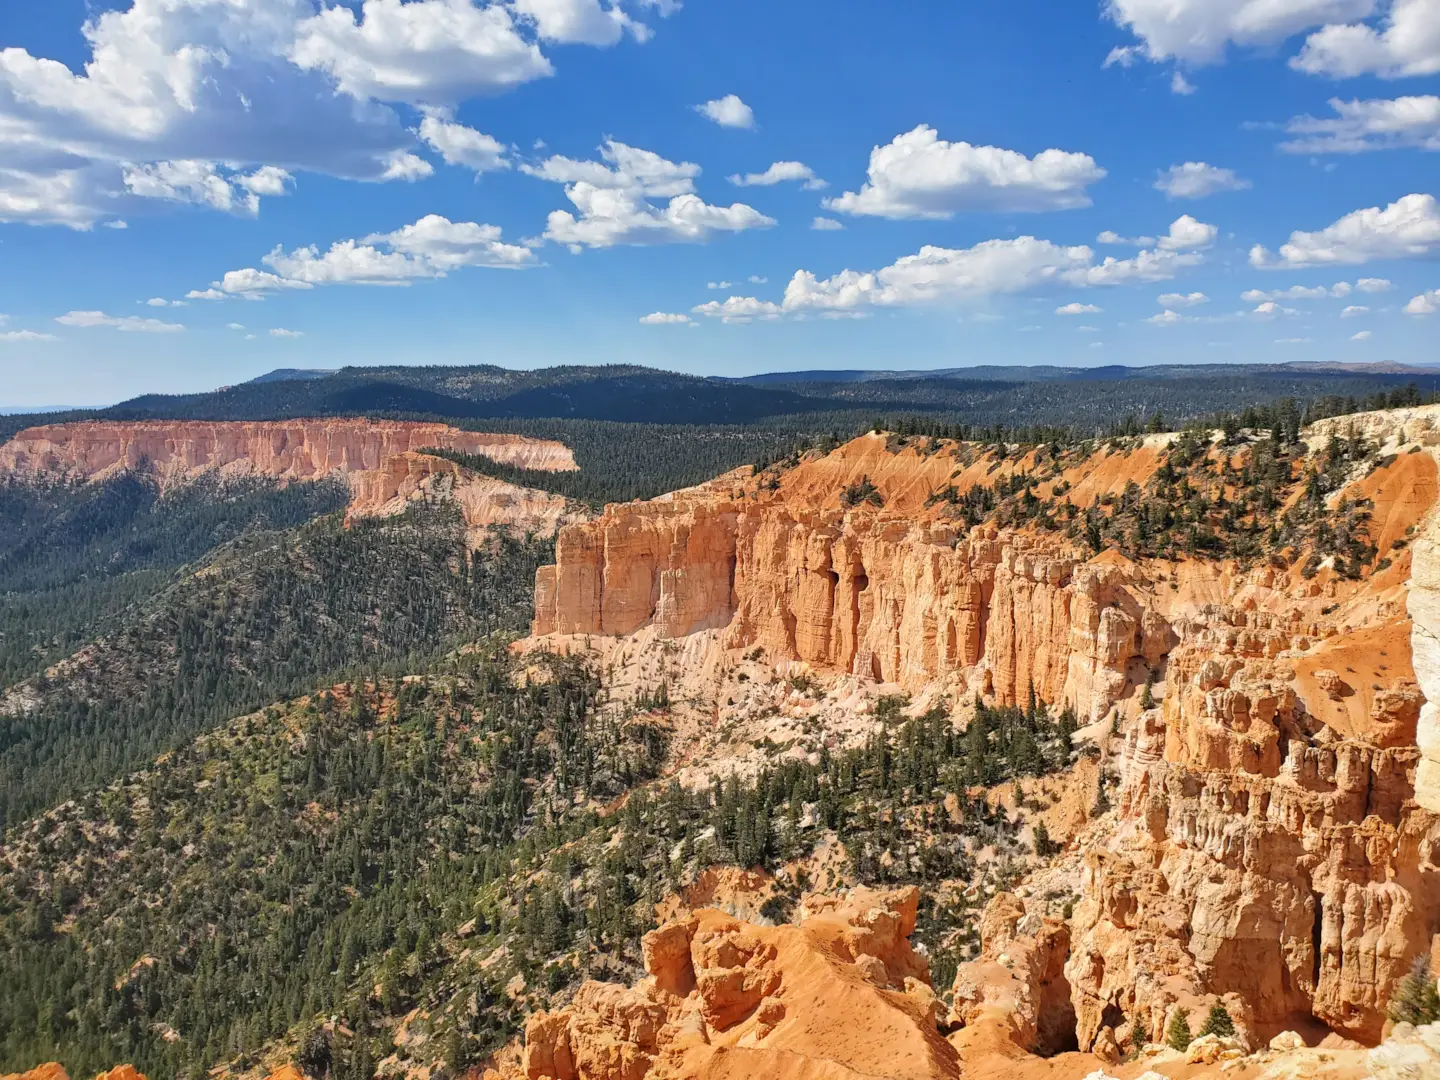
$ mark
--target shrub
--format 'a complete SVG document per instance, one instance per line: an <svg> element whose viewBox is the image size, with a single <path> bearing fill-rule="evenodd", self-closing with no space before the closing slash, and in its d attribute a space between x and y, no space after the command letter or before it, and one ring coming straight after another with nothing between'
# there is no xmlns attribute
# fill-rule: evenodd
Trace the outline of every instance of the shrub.
<svg viewBox="0 0 1440 1080"><path fill-rule="evenodd" d="M870 478L866 475L856 482L845 488L841 496L841 504L849 509L867 502L876 506L883 506L884 500Z"/></svg>

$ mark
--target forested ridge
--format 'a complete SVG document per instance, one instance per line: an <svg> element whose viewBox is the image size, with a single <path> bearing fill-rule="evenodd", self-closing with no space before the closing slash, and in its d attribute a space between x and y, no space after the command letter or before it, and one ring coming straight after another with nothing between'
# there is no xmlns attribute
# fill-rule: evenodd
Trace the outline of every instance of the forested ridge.
<svg viewBox="0 0 1440 1080"><path fill-rule="evenodd" d="M500 630L526 628L535 568L552 558L550 543L497 537L495 551L470 554L460 513L453 505L419 505L397 517L353 522L348 528L337 513L290 531L252 531L223 546L127 611L121 620L50 679L42 675L10 689L0 727L0 825L12 823L94 784L104 783L232 716L346 673L413 670L460 642Z"/></svg>
<svg viewBox="0 0 1440 1080"><path fill-rule="evenodd" d="M98 483L38 482L0 479L0 688L43 669L116 625L123 613L164 589L178 568L249 532L288 529L344 508L350 496L344 482L331 480L283 484L265 478L206 475L163 492L155 477L143 471L126 471Z"/></svg>
<svg viewBox="0 0 1440 1080"><path fill-rule="evenodd" d="M515 1035L525 1015L586 975L629 979L639 970L638 935L653 924L652 904L701 868L717 863L777 868L831 834L844 838L855 873L867 880L931 885L918 939L931 952L938 978L977 948L976 910L961 891L979 876L1003 886L1028 854L1009 815L969 796L972 786L1040 775L1069 763L1074 718L1044 708L981 710L965 734L954 730L943 707L907 720L901 697L880 702L882 730L861 746L692 793L654 779L668 739L663 689L642 706L607 706L595 674L581 662L540 655L522 661L484 645L432 666L426 678L349 683L241 719L174 752L154 767L10 831L0 870L0 977L13 992L0 1001L0 1068L55 1057L78 1074L123 1058L155 1076L199 1077L221 1061L244 1067L277 1039L317 1076L368 1077L395 1045L402 1017L409 1033L399 1059L452 1077ZM601 810L626 790L632 793L614 814ZM992 853L981 872L973 857L982 847Z"/></svg>
<svg viewBox="0 0 1440 1080"><path fill-rule="evenodd" d="M146 395L90 412L0 417L0 439L30 425L87 418L117 420L271 420L332 416L366 416L447 421L467 426L543 434L526 423L538 420L599 421L646 426L733 426L813 435L833 431L848 435L874 416L924 415L939 423L1020 427L1039 425L1067 426L1089 436L1130 415L1144 417L1160 412L1176 423L1227 409L1291 398L1303 403L1329 397L1361 399L1413 383L1424 393L1440 392L1440 371L1390 371L1238 363L1227 365L1083 369L950 369L942 372L870 373L818 372L739 379L706 378L628 365L556 367L523 372L492 366L346 368L316 377L269 378L195 395Z"/></svg>

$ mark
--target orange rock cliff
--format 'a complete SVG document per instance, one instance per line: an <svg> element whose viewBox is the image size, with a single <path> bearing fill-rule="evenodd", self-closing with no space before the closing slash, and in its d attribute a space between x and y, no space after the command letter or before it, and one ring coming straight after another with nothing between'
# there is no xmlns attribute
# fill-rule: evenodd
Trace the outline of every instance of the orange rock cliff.
<svg viewBox="0 0 1440 1080"><path fill-rule="evenodd" d="M964 702L976 695L1011 704L1034 692L1097 723L1105 769L1115 776L1114 810L1091 823L1071 850L1081 894L1064 923L1028 911L1023 898L997 898L985 919L985 954L956 977L953 1042L964 1047L980 1017L991 1017L1020 1052L1064 1045L1087 1052L1162 1042L1173 1012L1223 1001L1253 1047L1289 1030L1374 1045L1382 1038L1389 995L1419 953L1440 953L1440 713L1440 536L1436 499L1440 406L1320 422L1304 434L1317 453L1333 434L1361 430L1382 454L1329 497L1334 508L1370 501L1369 537L1385 556L1363 574L1263 559L1133 559L1038 530L957 523L931 495L950 485L961 491L1033 468L1034 461L894 446L871 434L772 478L739 473L651 502L610 506L601 518L561 530L555 564L537 575L535 633L541 645L582 649L594 637L685 639L709 633L726 647ZM1147 482L1162 465L1171 436L1154 436L1121 450L1101 449L1041 485L1040 494L1087 507ZM687 1021L668 1004L652 1021L670 1037L632 1040L655 1063L607 1073L555 1056L559 1035L532 1025L533 1077L744 1075L711 1045L703 1069L673 1072ZM768 1046L756 1011L738 1042ZM882 1075L873 1072L796 1068L795 1076ZM573 1033L590 1021L545 1021ZM1058 1013L1067 1031L1045 1031Z"/></svg>
<svg viewBox="0 0 1440 1080"><path fill-rule="evenodd" d="M283 480L313 480L333 476L344 477L352 491L350 513L357 516L399 514L409 501L426 495L452 499L461 506L468 525L477 532L496 525L547 533L585 516L562 498L476 474L423 450L446 449L483 457L505 465L544 471L571 471L577 468L571 449L558 442L511 435L463 431L443 424L353 419L322 419L275 422L86 422L28 428L0 447L0 476L101 480L120 470L147 466L167 486L207 473L263 475Z"/></svg>

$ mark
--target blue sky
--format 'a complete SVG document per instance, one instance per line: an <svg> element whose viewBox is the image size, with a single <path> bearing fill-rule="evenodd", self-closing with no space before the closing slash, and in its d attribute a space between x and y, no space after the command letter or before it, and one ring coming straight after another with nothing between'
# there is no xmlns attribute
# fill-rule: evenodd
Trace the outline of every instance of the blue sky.
<svg viewBox="0 0 1440 1080"><path fill-rule="evenodd" d="M0 405L101 404L147 390L187 391L240 381L276 367L390 363L641 363L712 375L800 368L1315 360L1434 362L1440 315L1440 0L1116 0L1109 4L862 4L839 0L167 0L0 2Z"/></svg>

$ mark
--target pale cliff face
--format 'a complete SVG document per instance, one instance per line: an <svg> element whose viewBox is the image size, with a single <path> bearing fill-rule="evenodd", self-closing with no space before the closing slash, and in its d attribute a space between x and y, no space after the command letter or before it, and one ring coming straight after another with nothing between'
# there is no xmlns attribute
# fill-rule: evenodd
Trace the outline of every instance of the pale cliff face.
<svg viewBox="0 0 1440 1080"><path fill-rule="evenodd" d="M533 469L560 471L576 469L572 452L560 443L517 436L468 432L438 424L352 419L324 419L275 422L88 422L27 428L0 448L0 473L22 476L55 475L91 480L117 468L134 468L147 461L165 478L234 465L276 478L307 479L375 470L392 456L428 448L441 448L488 457L498 462Z"/></svg>
<svg viewBox="0 0 1440 1080"><path fill-rule="evenodd" d="M166 488L205 473L260 475L284 481L340 477L351 487L350 517L400 514L411 500L429 496L456 502L477 544L491 526L550 536L562 525L582 520L589 515L561 497L479 475L423 450L448 449L517 467L545 471L570 471L577 468L571 450L559 442L515 436L463 431L443 424L337 419L274 422L207 423L203 422L84 423L26 428L0 448L0 477L100 481L122 469L149 468Z"/></svg>
<svg viewBox="0 0 1440 1080"><path fill-rule="evenodd" d="M611 507L601 519L561 531L556 563L538 576L535 634L684 636L717 627L734 652L763 648L764 656L964 700L977 693L1012 704L1034 692L1092 719L1112 718L1119 737L1105 738L1105 767L1119 778L1114 810L1080 838L1082 896L1068 924L1024 946L1035 962L1012 995L1029 1005L1068 998L1080 1049L1162 1040L1171 1014L1221 1000L1261 1044L1284 1029L1317 1025L1372 1045L1380 1038L1390 993L1415 956L1440 942L1440 777L1440 695L1440 515L1435 514L1440 407L1352 420L1387 453L1373 469L1352 474L1328 505L1369 500L1368 537L1386 557L1351 579L1323 564L1302 573L1302 559L1135 561L1112 549L1097 556L1062 535L987 523L968 530L926 499L947 484L962 488L1033 468L1033 459L968 461L911 447L891 454L879 437L863 438L770 482L738 477L662 501ZM1083 507L1146 481L1164 463L1165 436L1121 454L1098 453L1047 485ZM868 476L885 505L842 506L841 491ZM1307 433L1313 450L1350 428L1331 421L1329 434ZM1150 680L1154 706L1141 710L1141 685Z"/></svg>

